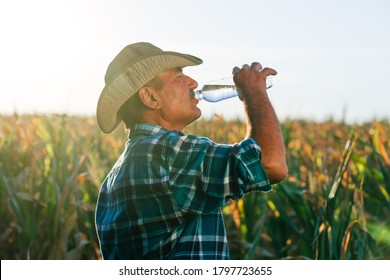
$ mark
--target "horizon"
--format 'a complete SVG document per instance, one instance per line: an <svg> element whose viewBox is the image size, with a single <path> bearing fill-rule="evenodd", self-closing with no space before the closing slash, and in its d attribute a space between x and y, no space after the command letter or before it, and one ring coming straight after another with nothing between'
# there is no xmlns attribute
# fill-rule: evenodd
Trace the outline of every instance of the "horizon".
<svg viewBox="0 0 390 280"><path fill-rule="evenodd" d="M280 123L291 122L303 122L312 123L323 124L331 122L338 124L345 124L351 126L357 125L359 126L369 124L376 122L386 123L390 124L390 117L368 119L353 121L347 119L343 117L339 118L329 115L330 116L319 119L310 118L306 117L295 117L293 118L288 116L282 118L278 117ZM11 113L4 113L0 112L0 117L10 118L13 117L55 117L83 118L88 119L94 119L96 122L96 115L94 114L73 113L63 112L27 112L21 113L16 111ZM214 119L222 119L227 122L232 121L240 121L245 122L245 115L232 115L224 116L217 113L208 114L204 115L202 114L199 118L187 126L189 126L196 122L204 120L205 121L211 121Z"/></svg>

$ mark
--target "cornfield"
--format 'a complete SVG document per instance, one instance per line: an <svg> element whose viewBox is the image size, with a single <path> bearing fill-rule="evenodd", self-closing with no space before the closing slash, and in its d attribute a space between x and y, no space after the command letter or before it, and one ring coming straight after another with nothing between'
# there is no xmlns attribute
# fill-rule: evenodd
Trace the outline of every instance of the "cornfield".
<svg viewBox="0 0 390 280"><path fill-rule="evenodd" d="M319 123L302 120L284 120L282 126L287 152L289 175L285 181L274 186L274 191L267 193L250 193L238 201L233 201L223 209L232 259L390 259L390 127L388 121L374 121L364 124L352 125L330 120ZM103 135L98 129L94 118L62 115L16 115L0 117L0 246L0 259L101 259L94 226L94 210L100 183L123 149L127 134L125 130L118 129L113 135ZM186 129L187 133L204 136L221 143L232 143L240 141L245 133L245 126L241 120L225 120L217 115L210 119L199 120Z"/></svg>

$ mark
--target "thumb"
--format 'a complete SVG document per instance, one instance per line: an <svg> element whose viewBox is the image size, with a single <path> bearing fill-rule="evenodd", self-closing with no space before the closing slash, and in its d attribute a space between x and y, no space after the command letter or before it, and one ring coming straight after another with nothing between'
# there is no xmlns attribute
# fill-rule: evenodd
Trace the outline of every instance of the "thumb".
<svg viewBox="0 0 390 280"><path fill-rule="evenodd" d="M272 75L277 75L277 71L272 68L266 67L262 69L261 72L263 75L267 77L267 76Z"/></svg>

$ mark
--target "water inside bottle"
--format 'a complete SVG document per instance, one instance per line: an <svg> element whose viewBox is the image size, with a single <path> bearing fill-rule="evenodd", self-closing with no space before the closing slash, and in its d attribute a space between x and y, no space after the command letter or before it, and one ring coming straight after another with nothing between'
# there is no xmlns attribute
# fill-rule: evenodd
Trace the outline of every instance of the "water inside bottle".
<svg viewBox="0 0 390 280"><path fill-rule="evenodd" d="M195 90L195 97L199 100L205 100L211 102L216 102L230 98L238 96L237 89L232 80L232 76L216 80L204 85L200 90ZM266 81L267 83L266 87L268 89L272 87L272 81L270 76L268 76Z"/></svg>
<svg viewBox="0 0 390 280"><path fill-rule="evenodd" d="M234 85L206 85L202 87L202 91L203 99L210 102L216 102L230 98L234 97L238 95L236 88Z"/></svg>

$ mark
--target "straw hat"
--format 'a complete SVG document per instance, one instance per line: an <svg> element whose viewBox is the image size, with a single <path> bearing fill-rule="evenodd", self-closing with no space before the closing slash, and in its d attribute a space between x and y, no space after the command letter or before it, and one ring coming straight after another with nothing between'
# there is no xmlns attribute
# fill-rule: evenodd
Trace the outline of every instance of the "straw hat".
<svg viewBox="0 0 390 280"><path fill-rule="evenodd" d="M149 43L143 42L127 45L114 59L109 65L105 77L105 86L98 100L96 116L99 128L105 133L111 133L119 124L121 120L117 118L117 113L121 106L143 86L161 73L167 70L179 67L192 66L201 64L202 60L194 56L175 52L164 51Z"/></svg>

